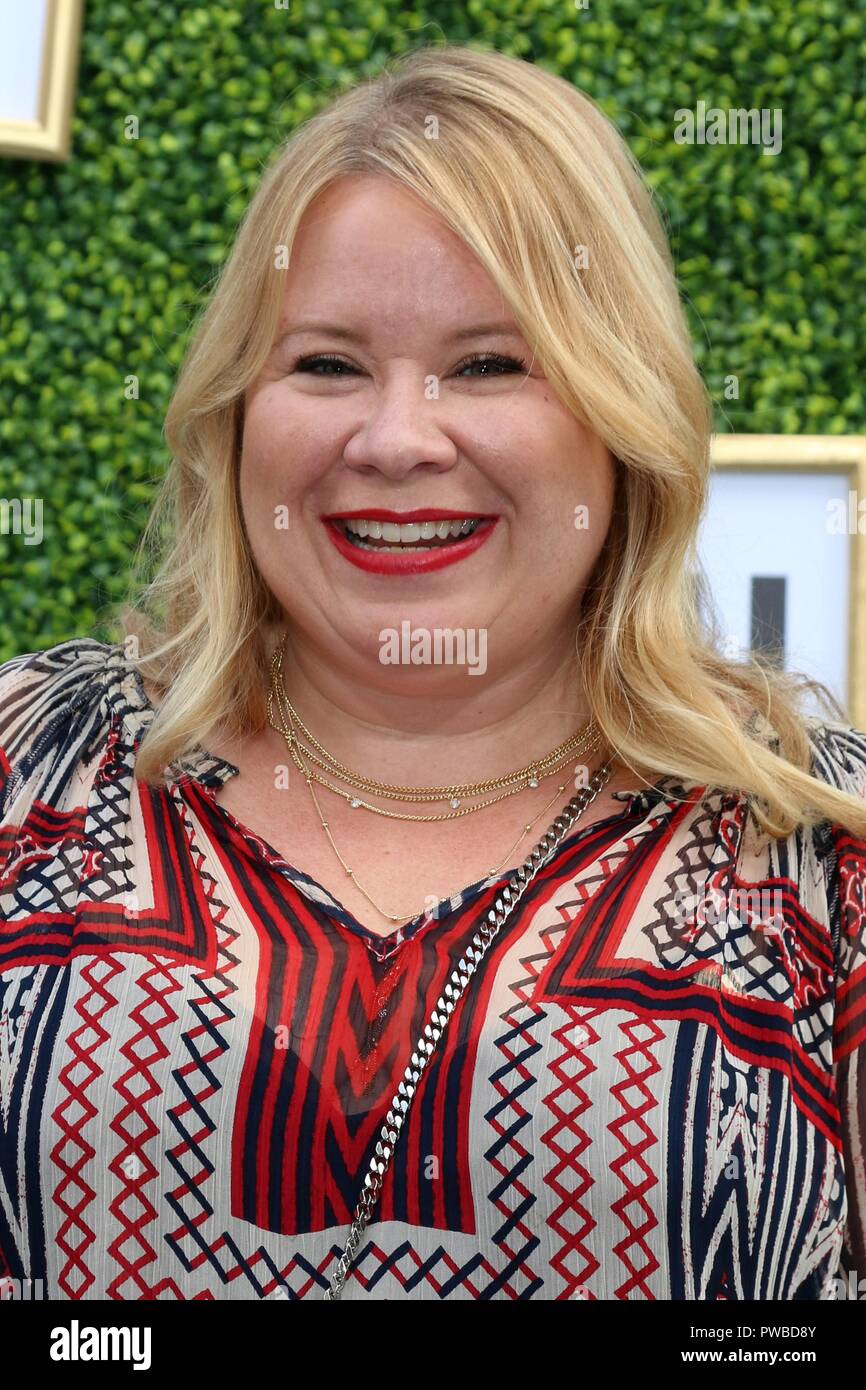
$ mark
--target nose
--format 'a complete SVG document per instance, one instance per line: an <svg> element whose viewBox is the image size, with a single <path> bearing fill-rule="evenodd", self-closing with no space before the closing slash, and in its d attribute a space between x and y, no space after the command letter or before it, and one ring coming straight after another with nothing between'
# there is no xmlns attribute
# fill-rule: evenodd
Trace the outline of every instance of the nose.
<svg viewBox="0 0 866 1390"><path fill-rule="evenodd" d="M350 469L363 472L378 472L397 480L421 464L445 472L458 461L458 449L436 418L441 409L440 401L429 398L428 391L435 383L428 378L419 377L417 370L408 370L398 379L394 379L374 392L366 393L362 419L344 450L344 461Z"/></svg>

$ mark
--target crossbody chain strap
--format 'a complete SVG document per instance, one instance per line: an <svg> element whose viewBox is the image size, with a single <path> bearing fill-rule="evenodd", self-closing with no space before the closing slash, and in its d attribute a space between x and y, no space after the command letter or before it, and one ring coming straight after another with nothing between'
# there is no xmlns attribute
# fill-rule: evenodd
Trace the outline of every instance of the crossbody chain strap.
<svg viewBox="0 0 866 1390"><path fill-rule="evenodd" d="M610 764L604 763L590 780L565 806L523 864L516 870L473 936L472 940L455 967L431 1013L393 1098L371 1159L346 1244L324 1298L331 1301L339 1300L349 1268L355 1257L377 1201L400 1133L420 1081L455 1008L490 945L537 873L548 861L566 833L602 788L610 776Z"/></svg>

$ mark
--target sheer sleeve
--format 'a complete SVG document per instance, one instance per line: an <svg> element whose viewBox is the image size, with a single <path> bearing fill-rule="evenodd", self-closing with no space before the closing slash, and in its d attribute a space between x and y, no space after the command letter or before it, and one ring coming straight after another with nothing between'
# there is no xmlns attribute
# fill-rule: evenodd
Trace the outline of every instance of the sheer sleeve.
<svg viewBox="0 0 866 1390"><path fill-rule="evenodd" d="M866 843L841 826L825 823L814 831L826 878L828 912L835 962L835 991L833 1037L834 1078L840 1112L848 1205L848 1216L842 1258L844 1272L866 1278ZM866 733L852 727L824 725L813 736L813 773L866 802Z"/></svg>

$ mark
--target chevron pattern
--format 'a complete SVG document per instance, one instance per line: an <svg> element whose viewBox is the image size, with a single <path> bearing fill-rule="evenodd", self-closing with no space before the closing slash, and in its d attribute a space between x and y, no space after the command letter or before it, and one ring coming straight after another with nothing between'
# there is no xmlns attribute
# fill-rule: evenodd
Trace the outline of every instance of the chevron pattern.
<svg viewBox="0 0 866 1390"><path fill-rule="evenodd" d="M133 776L137 746L153 715L138 674L119 648L80 638L0 666L0 1275L45 1280L47 1296L67 1300L321 1299L342 1247L381 1122L430 1007L504 879L486 878L384 939L366 930L334 897L223 810L213 794L236 770L200 748L170 769L165 787L146 787ZM566 836L484 958L420 1084L343 1299L802 1299L831 1297L835 1273L866 1257L864 1090L866 1083L866 843L827 822L774 843L754 834L746 798L662 779L640 793L621 793L622 811ZM815 775L866 800L866 733L815 721L811 730Z"/></svg>

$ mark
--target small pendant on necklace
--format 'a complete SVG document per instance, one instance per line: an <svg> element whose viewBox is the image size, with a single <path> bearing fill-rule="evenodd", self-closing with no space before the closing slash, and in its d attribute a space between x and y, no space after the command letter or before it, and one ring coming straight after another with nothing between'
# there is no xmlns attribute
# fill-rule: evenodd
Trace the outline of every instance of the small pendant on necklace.
<svg viewBox="0 0 866 1390"><path fill-rule="evenodd" d="M532 777L529 779L528 786L531 788L537 788L539 785L539 781L536 777Z"/></svg>
<svg viewBox="0 0 866 1390"><path fill-rule="evenodd" d="M350 804L352 808L356 808L360 806L360 800L354 798L350 800Z"/></svg>
<svg viewBox="0 0 866 1390"><path fill-rule="evenodd" d="M453 797L450 801L450 806L455 809L459 807L460 803L459 798Z"/></svg>

